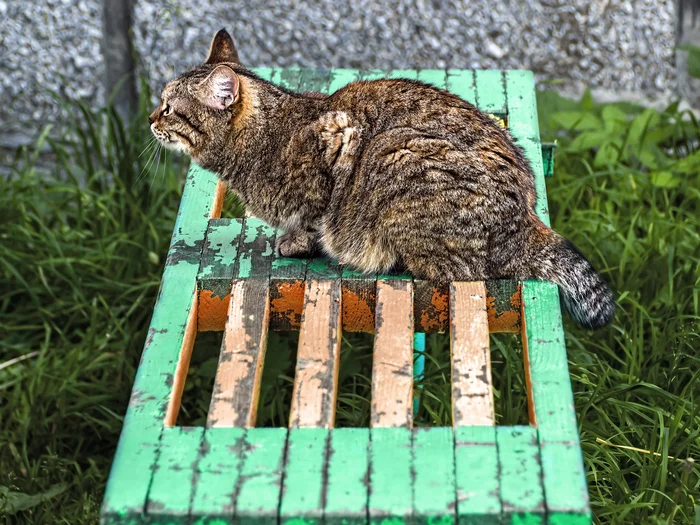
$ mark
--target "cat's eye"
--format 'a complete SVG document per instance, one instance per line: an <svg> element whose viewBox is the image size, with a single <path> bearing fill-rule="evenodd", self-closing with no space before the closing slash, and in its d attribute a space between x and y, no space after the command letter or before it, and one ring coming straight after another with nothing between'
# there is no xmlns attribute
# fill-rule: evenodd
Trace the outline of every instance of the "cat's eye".
<svg viewBox="0 0 700 525"><path fill-rule="evenodd" d="M172 112L172 108L170 105L166 105L163 111L163 115L166 116L170 115Z"/></svg>

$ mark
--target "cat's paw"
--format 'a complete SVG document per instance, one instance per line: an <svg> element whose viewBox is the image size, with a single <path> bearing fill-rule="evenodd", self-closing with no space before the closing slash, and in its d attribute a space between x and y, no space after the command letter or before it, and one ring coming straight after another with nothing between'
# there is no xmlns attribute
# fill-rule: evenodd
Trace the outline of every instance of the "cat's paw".
<svg viewBox="0 0 700 525"><path fill-rule="evenodd" d="M283 257L302 258L307 258L313 256L315 249L315 245L314 238L308 234L288 234L283 235L276 240L276 248L279 255Z"/></svg>

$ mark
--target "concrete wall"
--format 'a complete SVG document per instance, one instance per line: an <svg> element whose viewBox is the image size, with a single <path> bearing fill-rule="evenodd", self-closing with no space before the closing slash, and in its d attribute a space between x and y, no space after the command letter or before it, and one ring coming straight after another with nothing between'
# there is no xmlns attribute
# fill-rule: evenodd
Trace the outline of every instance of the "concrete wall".
<svg viewBox="0 0 700 525"><path fill-rule="evenodd" d="M153 90L158 93L164 81L203 59L213 32L225 25L235 37L242 60L248 65L391 68L532 68L540 81L562 80L562 87L575 88L582 85L654 97L670 95L677 91L674 48L676 35L675 0L397 0L389 1L355 0L351 2L286 0L282 2L167 0L138 0L135 5L133 35L142 71L148 74ZM0 119L3 123L0 139L37 128L40 122L57 121L59 113L47 90L99 104L104 100L104 64L100 50L101 2L97 0L46 0L37 3L24 0L0 0Z"/></svg>

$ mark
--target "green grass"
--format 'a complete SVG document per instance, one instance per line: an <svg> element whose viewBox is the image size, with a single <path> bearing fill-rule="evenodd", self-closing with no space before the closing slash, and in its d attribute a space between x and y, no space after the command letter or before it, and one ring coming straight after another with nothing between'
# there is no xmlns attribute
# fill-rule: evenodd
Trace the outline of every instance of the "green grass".
<svg viewBox="0 0 700 525"><path fill-rule="evenodd" d="M101 498L151 314L176 212L186 165L159 152L152 163L148 142L143 105L138 123L125 129L110 110L93 111L72 103L66 108L74 117L55 138L39 137L36 145L1 159L13 172L0 178L0 518L9 524L96 523ZM618 292L620 309L611 327L591 334L566 321L570 365L592 503L597 523L623 524L698 523L694 506L700 504L700 471L688 458L700 458L700 129L696 121L672 107L662 114L622 104L598 106L588 98L572 103L547 92L539 94L543 137L558 140L555 177L548 182L553 225L587 254ZM350 334L343 342L337 424L350 427L368 424L371 337ZM518 337L492 337L498 422L510 424L526 422L526 396ZM274 334L265 371L258 417L260 425L286 424L295 354L295 335ZM448 342L444 335L428 336L425 377L420 383L421 406L416 417L418 425L450 424ZM208 404L218 344L216 334L198 336L180 420L201 424ZM228 216L241 213L234 200L227 201ZM42 147L50 151L49 157L36 154ZM617 447L635 447L651 453Z"/></svg>

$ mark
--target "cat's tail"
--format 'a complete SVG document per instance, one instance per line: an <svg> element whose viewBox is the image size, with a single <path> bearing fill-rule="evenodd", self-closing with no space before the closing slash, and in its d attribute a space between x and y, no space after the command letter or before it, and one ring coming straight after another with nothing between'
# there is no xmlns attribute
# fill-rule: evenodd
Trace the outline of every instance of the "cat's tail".
<svg viewBox="0 0 700 525"><path fill-rule="evenodd" d="M611 322L615 314L616 304L612 291L590 263L572 243L552 230L541 225L534 234L532 255L530 262L530 270L536 278L551 281L559 285L561 299L565 311L584 328L597 329Z"/></svg>

